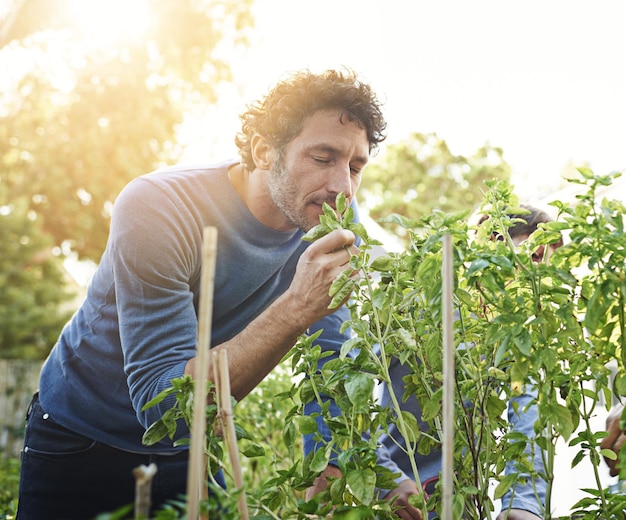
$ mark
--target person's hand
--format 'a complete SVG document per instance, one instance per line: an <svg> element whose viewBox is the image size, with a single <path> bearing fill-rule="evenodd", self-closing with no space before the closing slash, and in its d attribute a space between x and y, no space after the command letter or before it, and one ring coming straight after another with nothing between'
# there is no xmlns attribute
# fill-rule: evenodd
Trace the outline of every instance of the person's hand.
<svg viewBox="0 0 626 520"><path fill-rule="evenodd" d="M312 243L299 259L294 277L286 295L291 298L294 319L302 318L309 325L336 310L336 308L329 309L332 299L329 295L330 287L340 273L350 268L350 262L352 254L358 252L354 245L355 236L352 232L341 229L333 231ZM350 295L349 291L339 306L346 302Z"/></svg>
<svg viewBox="0 0 626 520"><path fill-rule="evenodd" d="M511 509L509 510L503 511L497 516L496 520L540 520L542 518L528 511L519 509Z"/></svg>
<svg viewBox="0 0 626 520"><path fill-rule="evenodd" d="M421 511L410 504L408 499L413 495L417 495L422 493L415 482L410 479L404 479L398 486L385 496L385 500L392 503L396 506L402 506L394 512L398 517L404 520L422 520L422 516Z"/></svg>
<svg viewBox="0 0 626 520"><path fill-rule="evenodd" d="M626 435L620 427L620 422L624 406L620 404L611 409L606 421L606 430L608 431L608 435L601 441L600 446L601 449L607 449L611 450L619 457L620 450L626 439ZM617 467L620 458L614 460L604 457L605 461L609 467L611 476L616 476L620 473Z"/></svg>
<svg viewBox="0 0 626 520"><path fill-rule="evenodd" d="M305 497L307 501L311 500L315 495L326 489L328 482L327 478L330 477L341 478L342 475L340 470L335 466L329 465L315 480L311 487L307 488L306 492Z"/></svg>

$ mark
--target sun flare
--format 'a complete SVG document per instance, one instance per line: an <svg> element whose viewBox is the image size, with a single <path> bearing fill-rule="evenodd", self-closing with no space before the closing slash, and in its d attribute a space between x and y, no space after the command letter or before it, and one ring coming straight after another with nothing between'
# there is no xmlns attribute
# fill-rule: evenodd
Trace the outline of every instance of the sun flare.
<svg viewBox="0 0 626 520"><path fill-rule="evenodd" d="M129 41L142 37L147 29L150 18L150 9L147 0L71 0L68 7L68 14L78 30L85 34L89 39L102 46Z"/></svg>

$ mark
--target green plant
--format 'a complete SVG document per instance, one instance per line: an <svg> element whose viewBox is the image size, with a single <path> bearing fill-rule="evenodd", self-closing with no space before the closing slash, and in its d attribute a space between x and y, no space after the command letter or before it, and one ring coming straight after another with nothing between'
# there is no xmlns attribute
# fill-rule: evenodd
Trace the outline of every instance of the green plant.
<svg viewBox="0 0 626 520"><path fill-rule="evenodd" d="M16 458L0 459L0 519L4 519L9 520L14 519L17 511L17 502L20 473L20 460Z"/></svg>
<svg viewBox="0 0 626 520"><path fill-rule="evenodd" d="M356 290L350 323L355 336L343 350L340 362L330 361L320 373L308 347L302 355L310 381L317 382L315 396L337 396L347 424L359 424L360 413L373 417L366 425L385 427L385 421L394 420L408 443L408 458L415 449L424 452L440 447L442 382L441 245L444 234L453 237L455 277L454 306L458 316L454 332L457 347L456 364L455 511L465 518L488 518L493 506L488 493L489 482L496 480L495 497L499 497L520 478L544 478L548 485L545 515L550 515L556 441L561 438L581 448L571 465L588 457L594 464L597 489L584 490L591 495L573 506L574 512L586 518L622 518L623 497L611 496L602 487L597 469L600 462L599 441L605 434L591 430L590 419L601 397L611 397L607 363L616 357L620 368L615 389L623 395L624 290L623 205L615 201L595 201L597 187L611 183L611 176L600 177L583 168L580 182L589 188L574 208L556 202L561 215L557 222L541 226L520 249L510 241L490 241L492 230L505 237L518 203L508 182L491 182L483 204L492 226L473 231L463 213L447 214L437 212L415 221L396 216L394 220L408 230L411 245L408 253L381 258L368 265L367 242L350 266L365 272ZM412 368L405 390L416 395L430 428L423 432L398 406L403 396L395 396L394 414L382 418L374 403L361 403L358 411L343 397L348 387L357 387L369 378L388 382L388 359L395 356ZM508 429L501 417L508 401L530 386L536 390L539 415L535 428L537 435L532 440ZM554 243L567 231L571 241L553 255L550 264L534 264L530 256L539 246ZM325 416L333 437L324 453L347 444L344 425L334 417ZM545 471L537 475L532 463L533 454L542 453ZM519 472L503 476L505 462L514 462ZM360 354L353 360L345 354L355 347ZM354 458L358 465L349 471L369 470ZM352 503L364 502L361 496L349 496ZM370 282L377 271L379 283ZM440 502L436 492L432 504ZM427 506L417 503L425 514Z"/></svg>
<svg viewBox="0 0 626 520"><path fill-rule="evenodd" d="M490 215L488 224L477 228L468 223L467 212L447 214L437 211L416 221L397 216L389 217L408 231L410 250L371 259L370 252L375 243L361 226L352 223L351 209L338 197L336 212L326 205L320 224L307 235L311 241L338 227L349 228L361 238L361 248L330 290L339 299L352 290L350 326L354 336L331 358L316 345L316 335L302 337L281 366L281 372L235 411L246 476L246 492L253 519L345 518L356 519L395 518L391 505L377 497L377 489L393 487L393 474L378 465L376 450L378 436L394 420L407 443L407 456L440 448L442 436L442 237L450 236L453 243L456 375L455 379L454 502L455 518L488 519L494 508L488 487L494 481L496 499L513 486L517 479L542 478L548 483L545 517L550 517L556 440L562 439L580 448L571 465L587 458L593 462L597 487L584 490L588 496L572 506L572 515L586 520L625 518L626 498L603 489L597 469L602 455L598 446L605 433L591 430L590 419L601 399L626 392L624 337L626 284L623 216L625 209L620 202L595 199L596 189L611 182L613 176L598 176L582 168L579 182L588 188L575 207L555 202L560 218L542 226L521 246L489 239L493 230L505 237L518 203L510 185L504 181L489 183L482 210ZM414 417L401 411L402 396L395 396L393 409L382 409L372 396L376 382L389 382L389 362L394 356L410 368L405 391L416 395L429 428L420 430ZM510 430L502 415L508 403L527 388L534 388L538 417L532 439ZM151 431L171 435L175 419L189 417L192 381L176 382L178 407ZM332 460L343 472L323 493L306 502L302 493ZM316 399L332 437L325 440L317 433L316 418L303 414L303 403ZM549 263L533 263L530 254L540 246L555 243L564 233L570 239L552 255ZM221 439L209 431L207 445L213 464L229 471L222 459ZM299 455L301 435L314 435L322 448L305 458ZM418 496L414 504L425 514L440 503L441 488L426 503ZM220 499L234 511L237 494L224 491ZM606 364L617 359L618 373L613 388ZM325 396L333 397L343 412L332 417ZM543 457L544 470L538 475L531 460L535 455ZM279 402L281 412L277 423L270 418ZM517 471L504 475L505 463L512 463ZM290 362L294 379L283 379ZM209 422L215 420L208 406ZM413 468L418 481L420 468ZM362 277L349 276L356 270Z"/></svg>

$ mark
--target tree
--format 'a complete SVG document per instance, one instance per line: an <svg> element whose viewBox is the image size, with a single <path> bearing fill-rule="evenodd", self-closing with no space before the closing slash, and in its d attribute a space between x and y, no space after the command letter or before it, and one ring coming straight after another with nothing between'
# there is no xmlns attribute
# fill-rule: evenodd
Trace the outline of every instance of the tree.
<svg viewBox="0 0 626 520"><path fill-rule="evenodd" d="M117 194L129 180L162 164L176 160L182 153L175 134L187 111L215 102L216 84L231 80L229 66L219 54L227 46L235 47L246 42L246 29L253 24L248 8L251 1L165 0L151 3L151 23L146 25L145 34L103 46L80 31L68 14L71 0L33 0L28 2L14 2L19 16L7 17L0 31L5 43L0 55L4 70L10 70L13 82L0 99L0 180L10 201L18 195L29 201L29 208L39 216L44 232L51 235L56 246L66 243L82 257L98 260L106 242L110 209Z"/></svg>
<svg viewBox="0 0 626 520"><path fill-rule="evenodd" d="M415 221L436 209L446 212L477 209L486 189L484 181L494 179L509 181L512 169L504 159L502 149L486 144L469 157L453 154L444 140L433 133L415 133L403 141L388 145L378 159L368 166L360 190L360 198L373 219L383 219L391 214L397 214ZM404 233L404 228L394 227L393 231L401 237Z"/></svg>
<svg viewBox="0 0 626 520"><path fill-rule="evenodd" d="M115 33L127 13L121 12L115 24L105 29L117 38L105 42L92 36L86 26L77 24L72 14L74 9L94 8L99 3L79 0L13 0L10 11L0 14L0 247L0 354L4 357L45 357L67 317L60 306L66 299L61 257L52 253L70 253L98 262L107 240L110 211L118 192L132 179L180 156L182 150L177 141L177 130L188 111L215 103L217 84L231 80L224 50L246 44L246 31L252 24L249 6L252 0L155 0L145 4L150 6L143 32ZM110 10L115 2L101 1L100 5ZM142 2L127 2L126 9ZM130 20L138 28L140 19Z"/></svg>
<svg viewBox="0 0 626 520"><path fill-rule="evenodd" d="M28 210L26 200L20 199L11 205L0 207L0 293L0 357L7 358L40 359L46 356L60 329L69 316L68 311L64 311L60 305L71 297L71 293L67 290L60 259L51 253L49 237L42 233L34 212Z"/></svg>

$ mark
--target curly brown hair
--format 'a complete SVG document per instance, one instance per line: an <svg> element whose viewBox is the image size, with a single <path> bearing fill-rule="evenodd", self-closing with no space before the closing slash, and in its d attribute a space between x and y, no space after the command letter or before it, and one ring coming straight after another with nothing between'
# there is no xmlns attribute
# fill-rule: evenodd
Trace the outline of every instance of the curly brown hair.
<svg viewBox="0 0 626 520"><path fill-rule="evenodd" d="M242 127L235 139L243 165L251 172L255 167L251 151L251 139L256 134L263 136L278 152L280 157L289 142L299 135L307 118L320 110L336 109L341 112L341 119L345 117L351 122L355 122L367 132L370 153L376 150L378 146L385 138L386 123L382 114L380 102L370 86L360 81L355 72L349 69L342 70L328 70L319 74L306 70L294 73L274 86L265 97L250 104L241 116Z"/></svg>

